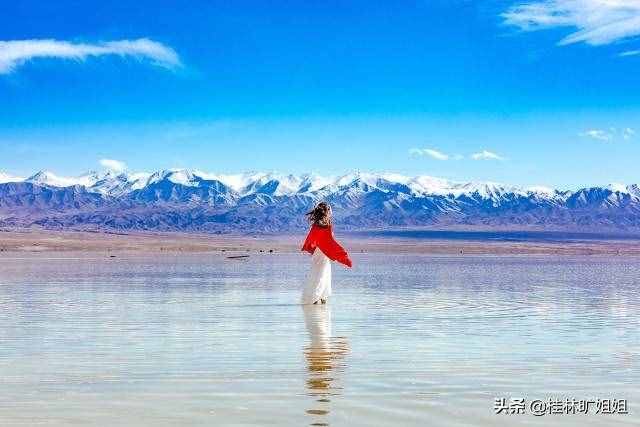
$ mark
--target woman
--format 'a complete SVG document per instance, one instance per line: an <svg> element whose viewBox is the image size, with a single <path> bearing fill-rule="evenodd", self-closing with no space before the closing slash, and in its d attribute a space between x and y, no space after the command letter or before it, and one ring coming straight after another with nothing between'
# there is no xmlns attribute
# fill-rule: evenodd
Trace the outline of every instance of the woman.
<svg viewBox="0 0 640 427"><path fill-rule="evenodd" d="M331 260L337 261L351 268L352 264L348 254L341 245L334 240L331 221L331 209L327 202L319 202L315 208L305 215L311 224L311 228L303 245L302 250L312 254L312 265L302 297L302 304L311 304L326 303L327 298L331 295Z"/></svg>

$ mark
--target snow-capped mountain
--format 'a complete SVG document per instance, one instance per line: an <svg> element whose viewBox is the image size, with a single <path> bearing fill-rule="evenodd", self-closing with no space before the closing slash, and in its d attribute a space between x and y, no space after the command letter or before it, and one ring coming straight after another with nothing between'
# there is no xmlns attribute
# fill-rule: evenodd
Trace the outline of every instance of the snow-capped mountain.
<svg viewBox="0 0 640 427"><path fill-rule="evenodd" d="M121 196L130 192L144 188L149 180L150 174L144 173L126 174L124 173L116 174L108 170L106 173L93 175L94 177L87 189L91 192L96 192L104 195L115 196Z"/></svg>
<svg viewBox="0 0 640 427"><path fill-rule="evenodd" d="M524 188L490 182L456 182L426 175L413 177L390 173L379 174L356 172L338 176L300 175L269 173L218 174L186 169L169 169L150 173L91 172L75 177L60 176L48 171L41 171L25 179L0 172L0 225L20 226L37 224L49 227L104 227L126 229L198 230L202 231L239 230L283 230L303 227L303 213L321 199L332 203L336 215L344 226L354 228L393 226L458 225L492 227L541 227L595 229L599 228L640 229L640 187L636 185L609 184L605 186L566 190L537 187Z"/></svg>
<svg viewBox="0 0 640 427"><path fill-rule="evenodd" d="M86 173L79 176L70 177L57 175L50 171L42 170L25 179L6 180L5 182L20 182L22 181L48 187L60 187L83 186L89 192L107 195L121 195L144 187L149 180L150 174L144 173L126 174L126 173L117 174L111 171L98 172L92 171Z"/></svg>

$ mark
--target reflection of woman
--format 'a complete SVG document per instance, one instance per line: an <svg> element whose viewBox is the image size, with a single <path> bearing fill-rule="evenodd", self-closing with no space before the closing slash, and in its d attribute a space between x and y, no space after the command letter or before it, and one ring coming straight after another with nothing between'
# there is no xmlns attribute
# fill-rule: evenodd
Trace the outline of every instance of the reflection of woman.
<svg viewBox="0 0 640 427"><path fill-rule="evenodd" d="M336 372L340 371L343 367L341 362L348 350L348 344L345 337L331 337L331 315L330 308L326 305L303 305L305 323L310 339L310 344L303 350L308 364L308 374L307 385L310 395L318 397L318 402L329 403L328 396L338 394L339 388L332 384ZM329 413L328 409L311 409L306 412L313 415L324 415Z"/></svg>

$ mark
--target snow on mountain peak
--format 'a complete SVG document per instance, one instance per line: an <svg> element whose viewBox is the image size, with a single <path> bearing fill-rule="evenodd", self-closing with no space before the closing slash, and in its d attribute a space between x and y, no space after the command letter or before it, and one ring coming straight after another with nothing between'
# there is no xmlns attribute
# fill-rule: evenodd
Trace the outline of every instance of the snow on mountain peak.
<svg viewBox="0 0 640 427"><path fill-rule="evenodd" d="M170 169L166 169L152 173L148 179L147 185L157 183L166 180L176 184L195 187L199 185L199 181L197 178L196 172L188 169L174 168Z"/></svg>
<svg viewBox="0 0 640 427"><path fill-rule="evenodd" d="M625 184L617 183L611 183L605 187L613 192L628 193L629 193L629 189L628 188Z"/></svg>
<svg viewBox="0 0 640 427"><path fill-rule="evenodd" d="M18 177L10 175L1 171L0 172L0 183L17 182L24 181L25 178L21 177Z"/></svg>
<svg viewBox="0 0 640 427"><path fill-rule="evenodd" d="M89 182L89 178L87 176L75 177L67 177L59 176L49 171L45 170L41 170L24 181L28 182L43 185L58 187L67 187L75 185L85 185Z"/></svg>
<svg viewBox="0 0 640 427"><path fill-rule="evenodd" d="M551 196L555 195L556 191L556 190L553 189L545 186L530 186L525 189L528 193L540 195Z"/></svg>
<svg viewBox="0 0 640 427"><path fill-rule="evenodd" d="M94 175L95 180L89 187L89 191L95 192L107 195L116 196L122 195L137 189L141 189L145 187L149 178L149 174L145 173L136 173L132 174L122 173L118 174L112 171L107 171L104 173L98 173Z"/></svg>

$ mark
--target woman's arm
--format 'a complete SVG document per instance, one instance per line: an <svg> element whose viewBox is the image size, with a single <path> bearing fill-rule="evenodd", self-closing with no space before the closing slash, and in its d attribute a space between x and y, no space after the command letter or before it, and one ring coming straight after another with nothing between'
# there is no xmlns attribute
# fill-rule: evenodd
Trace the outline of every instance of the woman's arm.
<svg viewBox="0 0 640 427"><path fill-rule="evenodd" d="M312 226L305 240L301 249L303 251L305 251L311 254L315 251L317 245L316 240L317 237L317 233L313 226Z"/></svg>
<svg viewBox="0 0 640 427"><path fill-rule="evenodd" d="M352 262L346 250L334 239L332 227L328 227L330 228L324 230L324 238L318 240L318 245L323 252L328 257L333 260L341 263L348 267L352 267Z"/></svg>

